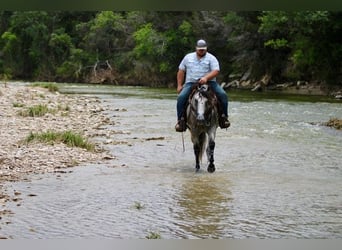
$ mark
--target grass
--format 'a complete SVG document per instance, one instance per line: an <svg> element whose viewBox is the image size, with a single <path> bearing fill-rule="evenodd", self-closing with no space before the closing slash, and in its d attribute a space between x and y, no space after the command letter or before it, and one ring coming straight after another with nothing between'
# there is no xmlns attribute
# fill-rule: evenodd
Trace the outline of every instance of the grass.
<svg viewBox="0 0 342 250"><path fill-rule="evenodd" d="M144 208L144 205L139 202L135 202L134 207L135 208L138 210L140 210Z"/></svg>
<svg viewBox="0 0 342 250"><path fill-rule="evenodd" d="M14 104L13 102L13 107L24 107L24 104L15 102Z"/></svg>
<svg viewBox="0 0 342 250"><path fill-rule="evenodd" d="M30 107L29 106L27 110L20 111L19 114L19 115L23 116L38 117L43 116L47 113L50 112L47 106L45 105L40 104L38 105L37 105Z"/></svg>
<svg viewBox="0 0 342 250"><path fill-rule="evenodd" d="M47 113L51 113L54 114L58 111L62 111L62 116L67 116L71 110L70 106L66 105L58 105L57 109L49 109L46 104L39 104L26 108L28 109L19 111L19 115L26 117L28 116L33 117L39 117L43 116ZM24 104L17 103L13 103L13 107L24 107Z"/></svg>
<svg viewBox="0 0 342 250"><path fill-rule="evenodd" d="M28 115L32 117L41 116L43 116L50 111L47 106L45 105L38 104L40 105L36 105L28 108Z"/></svg>
<svg viewBox="0 0 342 250"><path fill-rule="evenodd" d="M153 232L149 232L149 233L146 237L146 239L161 239L161 235L159 233Z"/></svg>
<svg viewBox="0 0 342 250"><path fill-rule="evenodd" d="M34 87L39 87L46 88L51 92L55 92L59 91L59 89L57 85L58 84L52 83L34 83L30 85Z"/></svg>
<svg viewBox="0 0 342 250"><path fill-rule="evenodd" d="M83 148L89 151L94 151L95 147L94 144L89 143L88 141L79 134L69 131L62 132L46 131L48 132L38 133L32 133L32 131L29 135L25 140L26 144L34 141L38 141L40 142L53 144L54 143L63 143L69 146L74 147L78 147Z"/></svg>

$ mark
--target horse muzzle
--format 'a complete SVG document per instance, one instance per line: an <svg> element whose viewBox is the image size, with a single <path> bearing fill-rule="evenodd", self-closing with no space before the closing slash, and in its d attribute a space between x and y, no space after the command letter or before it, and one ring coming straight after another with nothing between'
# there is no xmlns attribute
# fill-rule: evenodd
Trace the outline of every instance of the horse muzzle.
<svg viewBox="0 0 342 250"><path fill-rule="evenodd" d="M196 118L199 123L204 123L205 122L205 118L203 114L198 114Z"/></svg>

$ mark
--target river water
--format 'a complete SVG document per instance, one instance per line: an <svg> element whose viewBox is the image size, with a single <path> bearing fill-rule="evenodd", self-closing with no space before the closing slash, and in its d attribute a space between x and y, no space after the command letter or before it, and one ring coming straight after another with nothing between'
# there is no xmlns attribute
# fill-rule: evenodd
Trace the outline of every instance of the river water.
<svg viewBox="0 0 342 250"><path fill-rule="evenodd" d="M211 174L206 171L206 158L203 159L201 171L195 174L195 164L189 132L184 133L184 150L181 133L173 131L176 119L175 108L176 94L171 90L136 87L93 86L79 85L63 85L61 89L64 93L80 93L98 96L106 107L106 112L115 123L102 129L116 131L113 138L96 138L96 140L112 140L116 142L106 145L116 158L103 164L93 164L75 167L65 174L46 174L42 176L33 176L30 182L7 183L7 190L14 190L21 193L21 205L10 201L6 207L15 213L8 218L8 222L1 225L0 233L6 237L18 239L101 238L137 239L155 235L163 239L234 238L342 238L342 169L341 158L342 132L318 124L334 117L342 118L341 104L322 99L291 96L274 97L269 94L230 93L229 113L232 126L227 130L218 129L215 154L216 172Z"/></svg>

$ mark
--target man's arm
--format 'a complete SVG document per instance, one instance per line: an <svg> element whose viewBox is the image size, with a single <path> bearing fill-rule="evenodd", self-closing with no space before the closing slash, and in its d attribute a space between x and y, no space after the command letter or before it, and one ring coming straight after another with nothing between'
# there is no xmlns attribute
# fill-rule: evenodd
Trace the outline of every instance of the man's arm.
<svg viewBox="0 0 342 250"><path fill-rule="evenodd" d="M199 83L201 84L203 84L208 83L206 82L214 78L219 74L219 70L214 70L210 72L204 76L200 78Z"/></svg>
<svg viewBox="0 0 342 250"><path fill-rule="evenodd" d="M185 75L185 71L179 69L177 73L177 93L180 93L183 87L183 84Z"/></svg>

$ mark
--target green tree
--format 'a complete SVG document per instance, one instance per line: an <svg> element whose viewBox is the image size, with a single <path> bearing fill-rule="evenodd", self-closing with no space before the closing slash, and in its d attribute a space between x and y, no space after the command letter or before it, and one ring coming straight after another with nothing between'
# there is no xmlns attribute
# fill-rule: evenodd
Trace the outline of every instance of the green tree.
<svg viewBox="0 0 342 250"><path fill-rule="evenodd" d="M167 63L162 59L165 54L167 50L167 42L166 38L163 33L156 31L150 22L136 31L133 35L135 42L135 46L133 50L133 55L136 60L134 65L135 73L139 81L140 80L144 80L154 75L158 75L158 71L161 72L167 70ZM153 79L156 81L158 79Z"/></svg>
<svg viewBox="0 0 342 250"><path fill-rule="evenodd" d="M228 64L228 72L239 78L243 77L254 81L258 80L265 74L275 75L281 70L277 67L275 67L273 60L280 60L284 59L275 57L271 51L263 46L263 36L257 32L261 21L257 20L261 12L255 11L244 11L238 12L230 11L232 12L227 12L223 19L229 30L229 34L227 40L227 46L224 51L231 56L227 60Z"/></svg>
<svg viewBox="0 0 342 250"><path fill-rule="evenodd" d="M284 68L286 68L284 76L291 78L314 79L332 81L336 81L341 67L341 45L338 35L341 30L341 15L332 13L327 11L301 11L295 12L273 11L262 12L260 19L261 23L259 32L265 35L265 41L264 45L278 51L288 51L288 61L282 61L287 64Z"/></svg>
<svg viewBox="0 0 342 250"><path fill-rule="evenodd" d="M231 73L253 80L258 80L266 74L272 76L273 82L298 79L327 81L333 83L341 83L341 64L342 46L340 37L342 24L341 12L321 11L298 11L294 12L278 11L241 11L237 12L213 11L85 11L0 11L0 75L10 78L53 81L90 81L89 76L97 63L108 62L115 71L115 80L119 82L142 84L174 85L176 72L180 61L185 54L193 51L196 40L202 38L207 40L209 49L220 60L221 70L218 80L227 80Z"/></svg>
<svg viewBox="0 0 342 250"><path fill-rule="evenodd" d="M20 48L19 52L22 56L21 61L21 68L22 72L21 76L25 78L30 78L35 75L40 73L38 71L40 62L45 60L47 46L49 38L49 30L47 24L49 17L48 13L43 11L35 12L37 11L27 12L15 12L11 18L11 29L13 33L17 36L20 44Z"/></svg>

